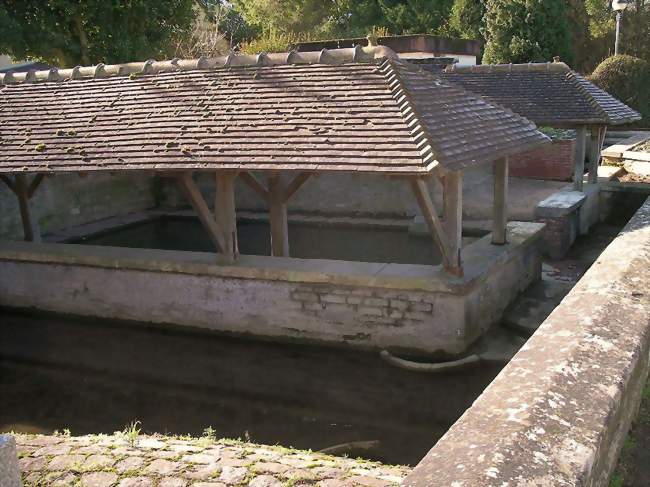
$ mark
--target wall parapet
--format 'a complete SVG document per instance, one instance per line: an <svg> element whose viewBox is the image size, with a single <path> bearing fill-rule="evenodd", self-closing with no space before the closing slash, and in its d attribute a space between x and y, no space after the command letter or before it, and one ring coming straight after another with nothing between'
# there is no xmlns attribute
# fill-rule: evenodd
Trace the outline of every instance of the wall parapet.
<svg viewBox="0 0 650 487"><path fill-rule="evenodd" d="M409 486L520 486L607 485L630 424L636 413L647 374L650 345L650 272L650 198L648 198L620 234L607 248L591 268L493 382L418 465L403 484Z"/></svg>

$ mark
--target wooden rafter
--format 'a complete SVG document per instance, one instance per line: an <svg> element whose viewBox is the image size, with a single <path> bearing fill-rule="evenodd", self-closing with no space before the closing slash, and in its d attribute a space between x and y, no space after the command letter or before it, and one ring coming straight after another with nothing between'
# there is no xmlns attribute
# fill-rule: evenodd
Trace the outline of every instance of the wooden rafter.
<svg viewBox="0 0 650 487"><path fill-rule="evenodd" d="M288 223L287 204L290 199L303 185L312 174L308 172L301 172L296 176L286 185L283 184L279 173L272 173L268 178L268 183L265 187L255 176L248 172L243 172L239 174L243 181L263 198L269 204L271 243L272 256L289 256Z"/></svg>
<svg viewBox="0 0 650 487"><path fill-rule="evenodd" d="M38 221L32 214L30 201L34 195L44 178L44 174L38 173L30 182L25 174L16 174L13 180L9 177L5 175L0 175L0 180L4 182L7 186L16 196L18 200L25 241L41 242L41 236Z"/></svg>
<svg viewBox="0 0 650 487"><path fill-rule="evenodd" d="M206 230L211 240L219 252L225 253L223 250L227 248L225 241L223 230L213 216L203 196L193 179L191 172L183 172L176 176L180 187L182 189L188 200L196 212L202 224Z"/></svg>
<svg viewBox="0 0 650 487"><path fill-rule="evenodd" d="M424 219L428 226L433 239L442 254L443 264L446 270L452 274L457 275L461 275L462 271L458 257L458 254L453 253L448 237L439 218L434 204L430 196L428 187L425 180L421 178L410 178L411 186L421 210L423 214Z"/></svg>

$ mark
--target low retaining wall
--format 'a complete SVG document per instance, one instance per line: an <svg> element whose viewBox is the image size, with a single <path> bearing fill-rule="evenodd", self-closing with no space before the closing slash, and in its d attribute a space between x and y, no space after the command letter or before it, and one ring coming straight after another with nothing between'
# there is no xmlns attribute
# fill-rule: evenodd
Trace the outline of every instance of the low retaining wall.
<svg viewBox="0 0 650 487"><path fill-rule="evenodd" d="M606 486L632 420L636 413L647 374L650 348L650 273L650 199L648 199L620 234L526 344L485 391L417 466L404 483L409 486L453 485L459 487L504 486Z"/></svg>
<svg viewBox="0 0 650 487"><path fill-rule="evenodd" d="M160 323L175 323L233 333L350 345L359 347L444 355L460 354L501 316L503 311L518 294L541 275L541 263L537 245L543 225L536 223L510 223L508 231L509 245L492 246L489 235L463 249L465 277L452 278L438 266L387 264L247 256L242 256L235 265L218 265L214 254L58 244L37 244L7 242L0 245L0 305L31 308L82 315Z"/></svg>
<svg viewBox="0 0 650 487"><path fill-rule="evenodd" d="M563 181L571 181L573 178L573 173L575 154L575 139L570 139L566 140L553 140L552 144L543 146L536 149L511 156L509 163L510 176L519 177L539 179Z"/></svg>

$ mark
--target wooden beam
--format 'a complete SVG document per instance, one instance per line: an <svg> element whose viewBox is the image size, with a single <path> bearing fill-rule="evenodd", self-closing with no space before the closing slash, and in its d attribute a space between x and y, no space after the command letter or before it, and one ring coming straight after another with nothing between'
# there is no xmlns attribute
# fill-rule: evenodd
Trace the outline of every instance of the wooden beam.
<svg viewBox="0 0 650 487"><path fill-rule="evenodd" d="M215 209L215 217L218 224L221 228L224 236L224 242L223 253L228 261L234 261L237 257L239 253L238 249L236 219L235 201L234 182L237 176L233 173L227 172L216 172L215 178L216 182Z"/></svg>
<svg viewBox="0 0 650 487"><path fill-rule="evenodd" d="M286 193L283 187L279 174L273 174L268 177L268 183L270 214L271 248L273 256L278 256L289 257L288 223L287 207L285 195Z"/></svg>
<svg viewBox="0 0 650 487"><path fill-rule="evenodd" d="M295 194L310 177L312 173L302 172L293 178L286 188L284 192L284 197L285 203Z"/></svg>
<svg viewBox="0 0 650 487"><path fill-rule="evenodd" d="M5 175L0 175L0 180L4 182L7 187L15 194L16 194L16 187L15 183L11 179L11 178Z"/></svg>
<svg viewBox="0 0 650 487"><path fill-rule="evenodd" d="M37 220L31 213L29 189L30 187L24 174L15 175L15 182L16 194L18 199L22 222L25 240L33 242L41 242L41 235Z"/></svg>
<svg viewBox="0 0 650 487"><path fill-rule="evenodd" d="M39 173L34 177L29 185L28 192L28 198L32 198L38 188L45 177L43 173Z"/></svg>
<svg viewBox="0 0 650 487"><path fill-rule="evenodd" d="M507 236L506 232L507 228L508 184L508 158L497 159L493 164L494 193L493 204L492 244L502 245L507 243Z"/></svg>
<svg viewBox="0 0 650 487"><path fill-rule="evenodd" d="M185 172L176 177L180 187L196 212L203 226L206 230L211 240L219 252L223 252L226 247L222 229L218 224L209 209L207 204L200 191L193 180L191 172Z"/></svg>
<svg viewBox="0 0 650 487"><path fill-rule="evenodd" d="M462 171L449 171L445 177L443 185L443 212L444 228L448 238L450 249L450 263L455 267L461 267L462 233Z"/></svg>
<svg viewBox="0 0 650 487"><path fill-rule="evenodd" d="M412 189L423 214L424 219L428 226L433 239L442 254L443 265L447 271L455 275L462 275L462 268L458 265L454 266L449 243L441 222L429 193L428 187L425 181L421 178L412 178L410 181Z"/></svg>
<svg viewBox="0 0 650 487"><path fill-rule="evenodd" d="M583 184L585 160L587 133L587 126L580 126L577 130L574 169L574 189L577 191L583 191Z"/></svg>
<svg viewBox="0 0 650 487"><path fill-rule="evenodd" d="M268 202L269 200L269 192L265 186L260 182L249 172L243 172L239 174L239 176L245 184L246 184L261 196Z"/></svg>

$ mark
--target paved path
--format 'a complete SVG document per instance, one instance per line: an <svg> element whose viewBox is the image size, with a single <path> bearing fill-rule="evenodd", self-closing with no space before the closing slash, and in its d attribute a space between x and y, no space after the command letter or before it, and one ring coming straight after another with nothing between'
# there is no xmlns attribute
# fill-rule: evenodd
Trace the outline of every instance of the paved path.
<svg viewBox="0 0 650 487"><path fill-rule="evenodd" d="M230 440L217 440L207 437L196 439L185 439L157 436L130 437L125 434L72 437L65 435L48 436L17 434L16 438L20 466L25 486L146 487L215 487L238 486L263 487L304 487L308 486L335 487L365 486L380 487L399 485L411 468L401 466L387 466L377 463L330 456L322 454Z"/></svg>

